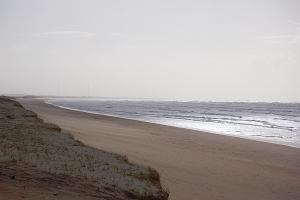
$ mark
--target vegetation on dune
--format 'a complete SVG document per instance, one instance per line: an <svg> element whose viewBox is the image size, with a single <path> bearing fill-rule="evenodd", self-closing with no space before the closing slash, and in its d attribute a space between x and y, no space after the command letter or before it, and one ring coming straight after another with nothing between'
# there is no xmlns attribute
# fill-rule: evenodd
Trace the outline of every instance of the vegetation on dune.
<svg viewBox="0 0 300 200"><path fill-rule="evenodd" d="M53 124L44 123L36 114L31 111L26 110L18 102L5 98L0 98L0 163L13 163L18 166L25 166L29 165L37 170L52 174L83 180L92 187L97 188L100 194L106 191L122 193L123 196L129 199L168 199L169 191L161 187L159 174L155 169L134 164L128 161L128 157L108 152L89 147L74 139L70 134L62 133L60 128Z"/></svg>

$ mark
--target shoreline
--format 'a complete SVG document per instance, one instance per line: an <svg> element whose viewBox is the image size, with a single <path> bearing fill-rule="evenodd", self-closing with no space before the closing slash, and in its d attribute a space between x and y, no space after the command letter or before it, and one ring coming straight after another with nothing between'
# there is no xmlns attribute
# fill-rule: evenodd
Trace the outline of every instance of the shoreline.
<svg viewBox="0 0 300 200"><path fill-rule="evenodd" d="M33 110L46 121L56 124L73 135L77 139L88 145L96 148L124 154L133 162L154 167L161 175L163 185L168 186L171 192L169 199L173 200L182 199L294 199L300 198L300 163L299 159L300 149L281 145L222 135L149 123L76 111L68 110L44 103L44 100L28 99L16 99L27 109Z"/></svg>
<svg viewBox="0 0 300 200"><path fill-rule="evenodd" d="M270 141L266 139L256 139L251 137L243 136L239 136L231 134L226 134L219 132L208 131L204 130L188 128L184 127L175 126L164 124L152 122L149 122L141 120L128 118L118 116L103 114L95 112L69 108L63 106L59 106L46 101L53 99L46 99L45 98L44 103L63 109L80 112L91 114L100 115L111 117L136 121L140 122L144 122L154 124L172 127L190 130L208 133L213 134L222 135L230 137L234 137L239 138L256 141L279 145L287 146L289 147L296 148L300 149L300 145L293 145L287 142L282 142Z"/></svg>

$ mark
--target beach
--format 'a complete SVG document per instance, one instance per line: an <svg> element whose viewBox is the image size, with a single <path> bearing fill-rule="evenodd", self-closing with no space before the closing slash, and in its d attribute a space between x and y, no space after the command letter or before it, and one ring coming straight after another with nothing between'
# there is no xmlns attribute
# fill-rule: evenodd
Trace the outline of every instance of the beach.
<svg viewBox="0 0 300 200"><path fill-rule="evenodd" d="M256 141L221 135L149 123L119 118L62 109L45 103L40 99L20 98L16 100L26 108L38 114L44 121L58 125L65 132L71 133L76 139L92 147L128 156L129 160L139 164L153 167L159 172L163 186L167 186L170 191L170 200L191 199L300 199L300 149L286 146Z"/></svg>

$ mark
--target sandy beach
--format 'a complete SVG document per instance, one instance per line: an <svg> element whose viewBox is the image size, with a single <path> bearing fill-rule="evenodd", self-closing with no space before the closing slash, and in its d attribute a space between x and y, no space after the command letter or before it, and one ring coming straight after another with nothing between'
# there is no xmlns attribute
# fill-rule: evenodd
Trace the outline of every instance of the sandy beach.
<svg viewBox="0 0 300 200"><path fill-rule="evenodd" d="M124 119L80 112L63 109L46 104L41 100L23 98L25 99L17 99L24 107L37 113L44 121L58 125L66 132L71 133L75 138L90 146L128 156L129 160L141 164L153 167L160 173L163 185L170 189L170 200L221 199L296 199L300 199L300 149L291 147L208 133Z"/></svg>

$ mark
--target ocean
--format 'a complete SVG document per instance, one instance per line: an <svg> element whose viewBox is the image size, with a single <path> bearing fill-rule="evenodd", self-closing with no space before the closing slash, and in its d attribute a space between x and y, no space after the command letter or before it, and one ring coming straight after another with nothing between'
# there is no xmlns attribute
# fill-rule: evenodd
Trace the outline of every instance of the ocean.
<svg viewBox="0 0 300 200"><path fill-rule="evenodd" d="M258 103L250 102L215 102L193 101L149 100L115 99L60 99L58 100L48 100L46 103L68 109L123 118L172 126L220 134L273 143L285 145L300 148L300 103L266 103L262 102Z"/></svg>

